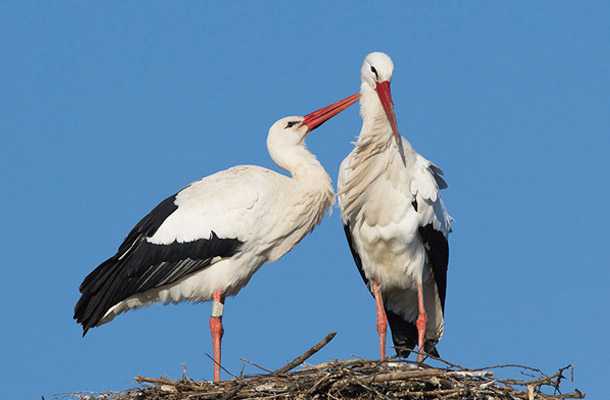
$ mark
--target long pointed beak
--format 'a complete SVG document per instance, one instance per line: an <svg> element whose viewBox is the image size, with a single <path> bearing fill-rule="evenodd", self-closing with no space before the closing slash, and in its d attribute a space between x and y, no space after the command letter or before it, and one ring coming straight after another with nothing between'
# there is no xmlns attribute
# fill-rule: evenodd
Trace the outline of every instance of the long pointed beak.
<svg viewBox="0 0 610 400"><path fill-rule="evenodd" d="M308 128L309 133L330 119L351 106L358 101L360 94L357 93L352 95L327 106L312 112L304 116L303 122Z"/></svg>
<svg viewBox="0 0 610 400"><path fill-rule="evenodd" d="M392 133L396 142L398 146L400 155L404 165L406 166L406 161L402 141L398 129L396 117L394 109L393 102L391 94L390 81L385 81L377 83L376 87L376 91L380 100L392 129Z"/></svg>

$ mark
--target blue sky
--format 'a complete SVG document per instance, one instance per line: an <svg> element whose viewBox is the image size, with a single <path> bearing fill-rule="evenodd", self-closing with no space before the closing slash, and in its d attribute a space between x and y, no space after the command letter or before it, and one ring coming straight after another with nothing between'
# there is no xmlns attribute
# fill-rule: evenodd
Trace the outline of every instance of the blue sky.
<svg viewBox="0 0 610 400"><path fill-rule="evenodd" d="M527 363L549 371L569 363L576 364L576 386L600 399L610 375L609 316L610 259L607 250L610 130L610 5L606 2L308 2L298 5L286 2L106 2L102 3L9 1L0 3L0 136L0 164L4 285L0 295L3 319L0 397L28 398L74 391L116 390L133 386L135 374L179 376L183 364L195 378L210 378L209 304L153 307L124 315L83 337L71 317L81 278L114 251L133 224L160 200L201 176L241 163L273 166L264 146L268 127L281 116L305 113L358 90L361 59L372 50L389 52L395 63L393 90L401 132L427 157L444 168L450 186L443 196L457 223L452 237L447 305L447 332L438 349L445 358L472 367L505 362ZM333 329L339 335L313 362L332 358L377 356L373 305L352 262L336 210L290 254L260 270L245 290L227 302L225 311L224 364L238 374L244 358L276 368ZM307 142L335 179L337 170L361 124L355 107L312 134Z"/></svg>

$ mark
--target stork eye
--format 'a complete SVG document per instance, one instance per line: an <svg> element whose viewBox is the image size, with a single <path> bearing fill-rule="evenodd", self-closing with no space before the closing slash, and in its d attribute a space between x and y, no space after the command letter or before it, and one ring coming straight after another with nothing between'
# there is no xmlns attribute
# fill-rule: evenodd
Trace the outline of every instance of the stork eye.
<svg viewBox="0 0 610 400"><path fill-rule="evenodd" d="M375 67L373 66L371 66L371 70L375 75L378 80L379 77L378 73Z"/></svg>
<svg viewBox="0 0 610 400"><path fill-rule="evenodd" d="M299 123L299 121L289 121L286 125L285 129L291 128L295 125Z"/></svg>

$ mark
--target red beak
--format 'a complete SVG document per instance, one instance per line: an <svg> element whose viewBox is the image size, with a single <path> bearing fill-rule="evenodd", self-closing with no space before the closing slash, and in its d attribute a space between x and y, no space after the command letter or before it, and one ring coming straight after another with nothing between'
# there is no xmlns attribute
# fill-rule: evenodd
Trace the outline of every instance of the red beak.
<svg viewBox="0 0 610 400"><path fill-rule="evenodd" d="M308 132L310 132L318 127L331 118L348 108L353 104L358 101L360 94L357 93L327 106L312 112L304 116L303 122L308 128Z"/></svg>
<svg viewBox="0 0 610 400"><path fill-rule="evenodd" d="M391 94L390 81L385 81L377 83L376 87L376 91L380 100L392 129L392 133L396 142L398 146L400 155L402 159L404 165L406 166L406 162L401 138L398 129L396 117L394 109L393 102Z"/></svg>

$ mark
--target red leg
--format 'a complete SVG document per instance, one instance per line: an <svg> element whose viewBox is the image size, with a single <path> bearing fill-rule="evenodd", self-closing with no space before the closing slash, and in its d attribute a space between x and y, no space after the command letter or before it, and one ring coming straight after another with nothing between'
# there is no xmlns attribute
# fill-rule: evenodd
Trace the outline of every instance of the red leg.
<svg viewBox="0 0 610 400"><path fill-rule="evenodd" d="M426 331L427 317L424 305L423 294L423 288L420 282L417 284L418 294L418 317L416 322L416 326L418 331L418 347L419 353L417 359L418 362L422 362L424 358L424 344Z"/></svg>
<svg viewBox="0 0 610 400"><path fill-rule="evenodd" d="M221 351L221 342L223 334L222 318L224 303L224 297L221 290L218 290L213 293L213 306L212 315L210 318L209 322L213 345L214 371L214 382L220 382Z"/></svg>
<svg viewBox="0 0 610 400"><path fill-rule="evenodd" d="M375 298L376 306L376 324L377 332L379 336L380 361L385 359L386 338L387 324L387 319L384 306L383 304L383 300L379 284L373 281L372 286L372 290Z"/></svg>

